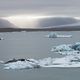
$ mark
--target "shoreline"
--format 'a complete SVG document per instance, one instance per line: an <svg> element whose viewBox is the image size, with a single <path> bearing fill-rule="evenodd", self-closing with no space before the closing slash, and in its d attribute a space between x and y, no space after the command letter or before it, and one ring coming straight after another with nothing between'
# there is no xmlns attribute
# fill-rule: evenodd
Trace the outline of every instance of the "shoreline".
<svg viewBox="0 0 80 80"><path fill-rule="evenodd" d="M28 32L33 31L80 31L80 28L70 28L72 27L68 28L62 28L64 27L60 28L62 27L58 28L0 28L0 32L15 32L28 31L26 32L30 31Z"/></svg>

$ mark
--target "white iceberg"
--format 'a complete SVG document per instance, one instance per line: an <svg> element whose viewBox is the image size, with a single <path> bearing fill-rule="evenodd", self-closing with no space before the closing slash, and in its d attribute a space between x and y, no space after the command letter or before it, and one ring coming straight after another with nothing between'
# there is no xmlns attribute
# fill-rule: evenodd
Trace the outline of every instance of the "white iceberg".
<svg viewBox="0 0 80 80"><path fill-rule="evenodd" d="M51 38L69 38L73 36L71 35L60 35L56 33L51 32L50 34L46 35L46 37Z"/></svg>
<svg viewBox="0 0 80 80"><path fill-rule="evenodd" d="M72 54L80 54L80 43L78 42L79 43L71 44L64 44L56 46L53 46L51 50L52 51L56 53L69 55Z"/></svg>
<svg viewBox="0 0 80 80"><path fill-rule="evenodd" d="M62 44L64 45L54 46L53 47L51 51L57 52L59 51L63 52L61 51L72 51L74 49L71 49L71 45L69 44L70 45Z"/></svg>
<svg viewBox="0 0 80 80"><path fill-rule="evenodd" d="M38 64L38 61L34 59L27 59L26 61L26 59L23 61L19 60L21 59L16 59L16 60L15 62L13 58L12 60L10 60L6 62L2 63L4 64L4 69L27 69L38 68L42 67Z"/></svg>

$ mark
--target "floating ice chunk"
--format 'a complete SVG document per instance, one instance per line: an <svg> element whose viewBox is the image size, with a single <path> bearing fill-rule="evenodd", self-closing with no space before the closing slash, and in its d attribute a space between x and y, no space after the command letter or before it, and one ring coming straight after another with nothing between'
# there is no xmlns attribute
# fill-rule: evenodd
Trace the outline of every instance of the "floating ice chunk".
<svg viewBox="0 0 80 80"><path fill-rule="evenodd" d="M46 37L53 38L57 38L57 34L55 33L51 33L48 35L46 35Z"/></svg>
<svg viewBox="0 0 80 80"><path fill-rule="evenodd" d="M23 62L19 61L17 62L5 64L5 69L20 69L27 68L31 68L34 67L27 62Z"/></svg>
<svg viewBox="0 0 80 80"><path fill-rule="evenodd" d="M60 54L64 54L68 55L73 54L80 54L80 43L78 42L79 43L71 44L64 44L57 46L53 46L51 50L52 51Z"/></svg>
<svg viewBox="0 0 80 80"><path fill-rule="evenodd" d="M78 43L73 44L71 48L75 50L79 50L80 52L80 42L76 42Z"/></svg>
<svg viewBox="0 0 80 80"><path fill-rule="evenodd" d="M52 64L53 64L54 58L48 57L50 58L46 58L39 60L39 64L43 67L48 66Z"/></svg>
<svg viewBox="0 0 80 80"><path fill-rule="evenodd" d="M46 37L53 38L69 38L73 36L71 35L59 35L56 33L51 33L48 35L46 35Z"/></svg>
<svg viewBox="0 0 80 80"><path fill-rule="evenodd" d="M60 51L60 52L65 51L72 51L74 49L71 49L71 45L69 44L70 45L62 44L64 45L54 46L51 51L57 52Z"/></svg>
<svg viewBox="0 0 80 80"><path fill-rule="evenodd" d="M42 66L39 65L37 60L32 59L28 59L24 61L20 61L19 58L17 61L8 63L4 63L4 67L5 65L4 69L26 69L24 68L28 69L35 68L40 68Z"/></svg>
<svg viewBox="0 0 80 80"><path fill-rule="evenodd" d="M73 55L80 54L80 52L78 51L73 51L75 50L71 51L65 51L59 52L61 51L57 52L55 52L60 54L63 55Z"/></svg>
<svg viewBox="0 0 80 80"><path fill-rule="evenodd" d="M77 56L72 55L68 55L70 56L66 56L61 58L46 58L39 61L39 64L43 67L80 67L80 55L75 55Z"/></svg>
<svg viewBox="0 0 80 80"><path fill-rule="evenodd" d="M80 51L80 45L75 49L78 50Z"/></svg>
<svg viewBox="0 0 80 80"><path fill-rule="evenodd" d="M30 60L32 61L19 61L10 63L4 64L4 69L30 69L44 67L80 67L80 54L75 54L77 55L70 55L59 58L51 58L51 57L37 60L33 59L28 59Z"/></svg>
<svg viewBox="0 0 80 80"><path fill-rule="evenodd" d="M44 60L41 61L45 64L44 65L43 67L80 67L80 55L75 56L71 55L70 56L66 56L61 58L56 58L52 59L54 58L48 59L49 61L47 62L51 62L46 64L48 65L45 65L46 61Z"/></svg>

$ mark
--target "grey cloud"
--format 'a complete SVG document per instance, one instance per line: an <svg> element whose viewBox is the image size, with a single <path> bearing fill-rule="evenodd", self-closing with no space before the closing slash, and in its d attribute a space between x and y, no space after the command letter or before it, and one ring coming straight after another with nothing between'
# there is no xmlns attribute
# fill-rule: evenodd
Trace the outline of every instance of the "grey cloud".
<svg viewBox="0 0 80 80"><path fill-rule="evenodd" d="M75 7L79 6L79 2L80 2L79 0L0 0L0 9L34 9L32 8L36 9L44 7L48 8L46 7L66 7L73 6L71 7L75 6Z"/></svg>
<svg viewBox="0 0 80 80"><path fill-rule="evenodd" d="M25 14L30 13L30 14L33 13L34 14L39 13L54 14L73 14L71 13L76 14L80 14L80 9L79 11L80 6L79 2L80 4L80 0L0 0L0 15L4 14L3 15L17 14L24 13L22 14L27 13Z"/></svg>

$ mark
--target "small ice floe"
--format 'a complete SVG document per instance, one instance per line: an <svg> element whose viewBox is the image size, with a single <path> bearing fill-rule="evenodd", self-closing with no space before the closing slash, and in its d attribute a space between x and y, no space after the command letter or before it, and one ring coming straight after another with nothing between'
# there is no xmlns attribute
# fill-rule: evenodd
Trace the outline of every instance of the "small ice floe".
<svg viewBox="0 0 80 80"><path fill-rule="evenodd" d="M64 44L56 46L53 46L51 50L52 51L60 54L64 54L68 55L73 54L80 54L80 43L78 42L79 43L71 44Z"/></svg>
<svg viewBox="0 0 80 80"><path fill-rule="evenodd" d="M73 36L71 35L60 35L56 33L51 33L47 35L46 36L46 37L51 38L71 38Z"/></svg>
<svg viewBox="0 0 80 80"><path fill-rule="evenodd" d="M63 44L58 46L53 46L52 50L50 50L55 52L62 51L60 52L64 51L72 51L74 49L71 49L71 45L69 44L70 45Z"/></svg>
<svg viewBox="0 0 80 80"><path fill-rule="evenodd" d="M68 55L70 56L67 56L59 58L52 58L48 57L50 58L41 59L39 62L39 64L43 67L80 67L80 55L75 55L77 56L72 55Z"/></svg>
<svg viewBox="0 0 80 80"><path fill-rule="evenodd" d="M14 59L10 60L6 62L2 62L4 65L4 69L27 69L38 68L42 67L38 64L38 61L33 59Z"/></svg>

